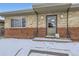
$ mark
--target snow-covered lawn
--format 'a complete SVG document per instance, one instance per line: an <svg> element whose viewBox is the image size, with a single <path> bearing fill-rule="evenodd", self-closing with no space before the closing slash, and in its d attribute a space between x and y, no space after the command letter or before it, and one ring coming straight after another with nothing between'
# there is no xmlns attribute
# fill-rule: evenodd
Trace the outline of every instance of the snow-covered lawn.
<svg viewBox="0 0 79 59"><path fill-rule="evenodd" d="M27 56L30 51L30 50L35 49L42 50L46 50L50 51L48 50L52 51L56 51L56 50L60 52L65 52L66 51L71 55L76 56L74 55L78 56L77 55L79 56L79 52L78 54L79 48L79 42L70 42L66 43L58 42L54 42L40 41L35 41L28 39L19 39L9 38L5 38L4 40L4 38L0 40L0 56L16 56L14 55L21 56Z"/></svg>

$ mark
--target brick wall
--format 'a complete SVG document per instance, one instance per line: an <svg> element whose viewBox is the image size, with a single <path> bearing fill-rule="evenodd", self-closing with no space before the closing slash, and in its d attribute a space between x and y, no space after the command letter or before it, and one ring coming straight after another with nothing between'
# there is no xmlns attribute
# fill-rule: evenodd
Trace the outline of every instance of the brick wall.
<svg viewBox="0 0 79 59"><path fill-rule="evenodd" d="M74 41L79 41L79 27L69 27L69 31L72 39Z"/></svg>
<svg viewBox="0 0 79 59"><path fill-rule="evenodd" d="M38 37L45 37L46 35L46 28L38 28Z"/></svg>
<svg viewBox="0 0 79 59"><path fill-rule="evenodd" d="M69 27L69 32L72 40L75 41L79 41L79 27ZM67 32L66 28L58 28L57 31L59 33L61 38L66 38L67 36Z"/></svg>
<svg viewBox="0 0 79 59"><path fill-rule="evenodd" d="M57 34L58 32L61 38L66 38L67 37L66 33L67 35L67 29L65 28L57 28Z"/></svg>
<svg viewBox="0 0 79 59"><path fill-rule="evenodd" d="M35 28L7 28L9 29L5 29L5 37L14 38L33 38L37 36L38 35L38 37L45 37L46 33L46 29L44 28L39 28L38 30L38 34L37 33L37 29Z"/></svg>
<svg viewBox="0 0 79 59"><path fill-rule="evenodd" d="M36 34L36 29L34 28L7 28L9 29L5 29L5 37L9 37L14 38L12 37L17 38L33 38Z"/></svg>

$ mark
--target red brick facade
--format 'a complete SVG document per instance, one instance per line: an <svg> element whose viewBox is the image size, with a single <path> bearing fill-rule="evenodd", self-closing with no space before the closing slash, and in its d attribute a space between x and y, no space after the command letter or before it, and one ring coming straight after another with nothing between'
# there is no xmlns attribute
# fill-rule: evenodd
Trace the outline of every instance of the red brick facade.
<svg viewBox="0 0 79 59"><path fill-rule="evenodd" d="M38 36L41 37L45 37L46 35L46 28L38 28Z"/></svg>
<svg viewBox="0 0 79 59"><path fill-rule="evenodd" d="M79 41L79 27L69 27L69 32L72 40L75 41ZM60 35L60 37L64 37L63 38L67 36L67 32L66 28L58 28L58 30L57 30Z"/></svg>
<svg viewBox="0 0 79 59"><path fill-rule="evenodd" d="M5 37L10 37L23 38L33 38L36 34L36 29L32 28L8 28L10 29L5 29Z"/></svg>
<svg viewBox="0 0 79 59"><path fill-rule="evenodd" d="M79 27L72 27L70 28L69 29L71 35L71 38L76 41L79 41Z"/></svg>
<svg viewBox="0 0 79 59"><path fill-rule="evenodd" d="M60 37L65 38L66 37L67 29L65 28L57 28L57 33L59 33Z"/></svg>
<svg viewBox="0 0 79 59"><path fill-rule="evenodd" d="M9 37L13 38L11 37L18 38L33 38L37 36L40 37L45 37L46 35L46 28L38 28L38 34L37 32L37 28L7 28L9 29L5 29L5 37ZM69 28L69 32L72 39L73 40L77 41L78 39L79 41L79 27L71 27L73 28ZM61 38L66 38L67 36L67 32L66 28L57 28L57 34L58 32Z"/></svg>
<svg viewBox="0 0 79 59"><path fill-rule="evenodd" d="M33 38L37 36L40 37L45 37L46 35L46 29L44 28L39 28L38 31L38 35L37 32L37 28L7 28L9 29L5 29L5 37L9 37L13 38L11 37L18 38Z"/></svg>

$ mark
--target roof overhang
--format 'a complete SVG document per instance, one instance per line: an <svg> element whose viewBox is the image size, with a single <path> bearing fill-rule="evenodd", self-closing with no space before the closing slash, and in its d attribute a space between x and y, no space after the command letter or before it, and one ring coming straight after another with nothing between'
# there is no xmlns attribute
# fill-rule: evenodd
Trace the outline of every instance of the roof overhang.
<svg viewBox="0 0 79 59"><path fill-rule="evenodd" d="M75 3L71 5L70 10L71 11L77 11L78 10L79 12L79 4Z"/></svg>
<svg viewBox="0 0 79 59"><path fill-rule="evenodd" d="M67 3L37 3L32 5L33 9L24 10L20 10L9 12L4 12L0 13L0 16L12 16L19 15L17 16L22 15L30 15L35 14L35 10L37 13L48 13L61 12L66 12L69 7L71 11L72 10L79 10L79 4L75 4Z"/></svg>
<svg viewBox="0 0 79 59"><path fill-rule="evenodd" d="M52 3L54 4L50 3L51 4L47 3L43 3L45 4L33 4L33 6L34 10L38 13L49 13L58 12L67 11L68 7L69 8L71 4L67 3Z"/></svg>
<svg viewBox="0 0 79 59"><path fill-rule="evenodd" d="M12 16L15 15L13 16L18 15L24 15L35 14L34 10L30 9L26 10L20 10L8 12L4 12L0 13L0 16Z"/></svg>

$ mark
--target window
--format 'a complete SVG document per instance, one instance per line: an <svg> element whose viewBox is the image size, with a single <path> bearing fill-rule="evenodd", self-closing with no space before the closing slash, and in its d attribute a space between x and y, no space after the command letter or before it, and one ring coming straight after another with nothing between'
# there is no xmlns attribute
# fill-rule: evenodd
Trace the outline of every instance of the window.
<svg viewBox="0 0 79 59"><path fill-rule="evenodd" d="M19 19L11 19L11 27L25 27L26 25L26 20L23 18Z"/></svg>
<svg viewBox="0 0 79 59"><path fill-rule="evenodd" d="M48 27L51 28L53 27L53 24L52 23L48 23Z"/></svg>

